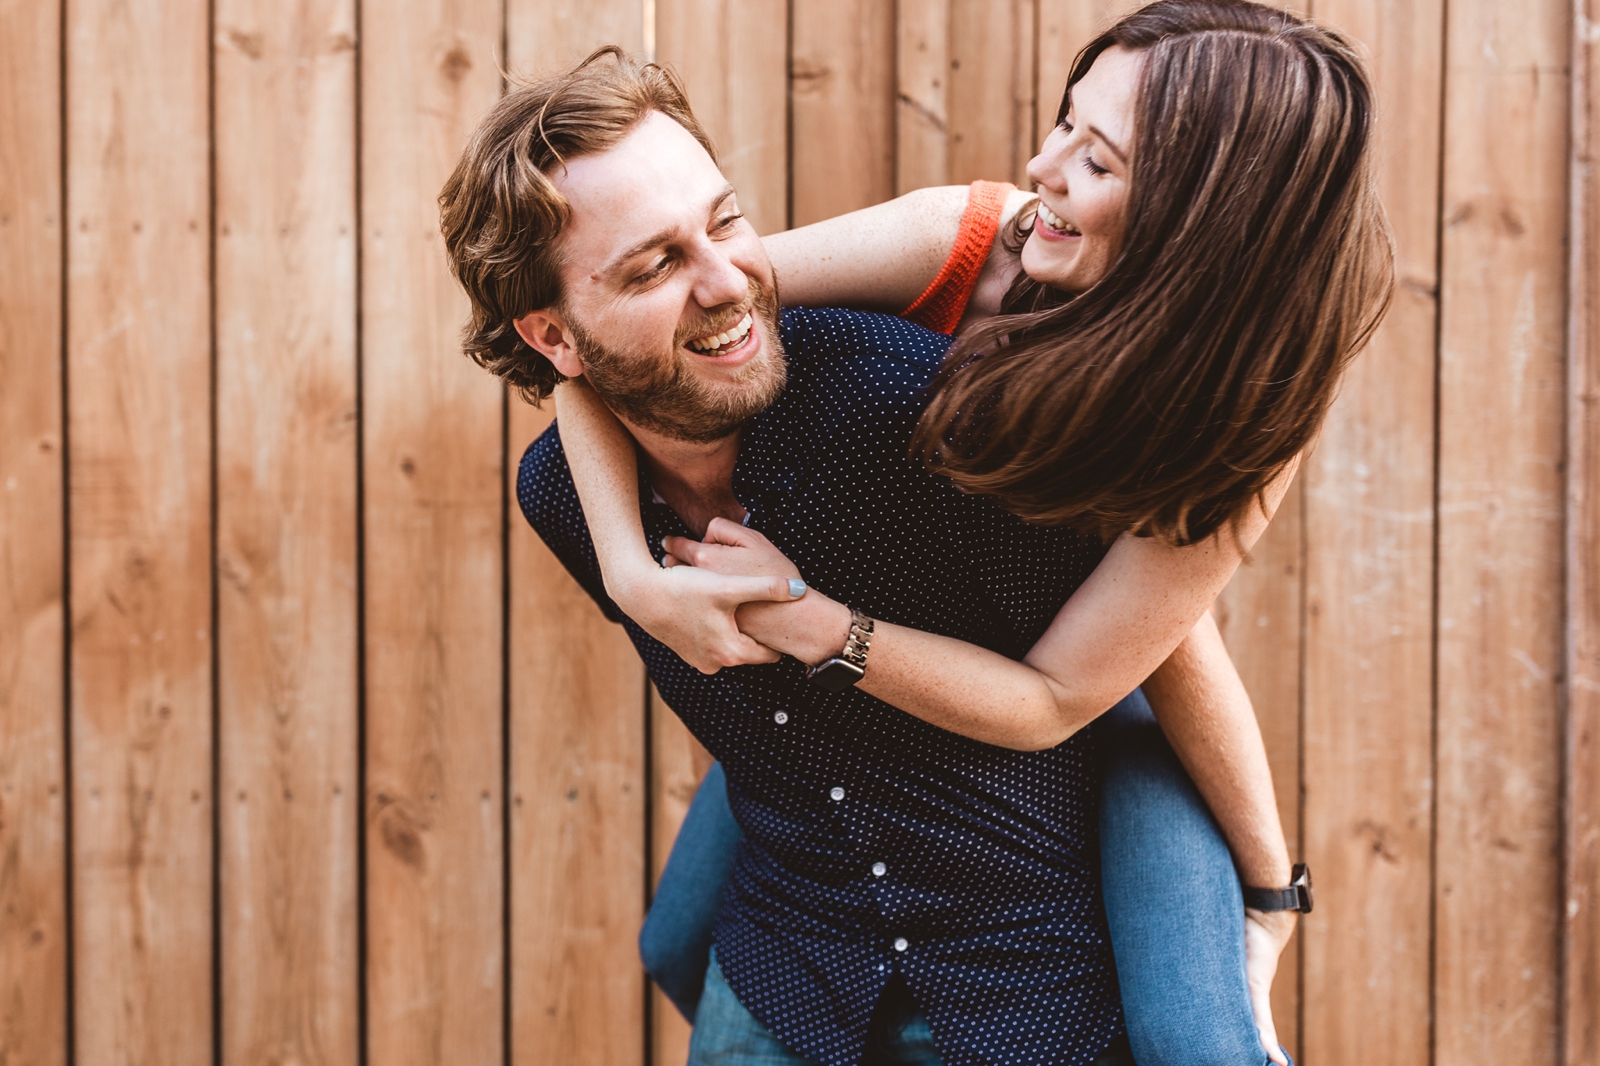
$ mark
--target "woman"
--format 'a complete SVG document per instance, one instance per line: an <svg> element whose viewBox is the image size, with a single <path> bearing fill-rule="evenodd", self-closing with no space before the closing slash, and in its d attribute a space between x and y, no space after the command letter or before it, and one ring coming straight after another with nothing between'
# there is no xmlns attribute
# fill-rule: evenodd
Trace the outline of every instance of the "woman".
<svg viewBox="0 0 1600 1066"><path fill-rule="evenodd" d="M1359 60L1338 36L1254 3L1164 0L1122 19L1079 55L1055 129L1028 168L1039 195L1022 208L986 262L961 333L930 396L914 446L922 458L965 490L990 495L1026 519L1098 532L1115 544L1022 663L939 636L879 623L861 687L892 705L953 732L1007 747L1048 747L1088 724L1141 682L1162 726L1222 825L1247 884L1281 886L1288 868L1248 699L1217 670L1221 647L1205 611L1262 530L1326 412L1340 371L1378 321L1392 278L1391 254L1369 173L1371 93ZM839 654L851 627L849 609L814 590L788 604L738 606L740 585L716 574L799 574L757 534L719 520L702 543L673 539L667 550L693 568L658 569L638 531L633 453L580 390L565 389L560 401L565 443L613 598L636 621L703 669L770 660L780 651L814 664ZM949 247L952 194L938 189L768 241L788 301L898 309L923 288ZM1137 885L1138 857L1117 856L1113 825L1104 858L1107 906L1126 1000L1151 960L1125 964L1125 930L1156 930L1173 919L1165 900L1124 922L1113 911L1128 903L1112 886ZM1246 924L1256 1016L1269 1056L1284 1061L1272 1035L1265 988L1292 923L1253 912ZM1162 1061L1162 1019L1128 1003L1130 1035L1139 1062ZM1114 801L1133 761L1109 767L1105 818L1129 811Z"/></svg>

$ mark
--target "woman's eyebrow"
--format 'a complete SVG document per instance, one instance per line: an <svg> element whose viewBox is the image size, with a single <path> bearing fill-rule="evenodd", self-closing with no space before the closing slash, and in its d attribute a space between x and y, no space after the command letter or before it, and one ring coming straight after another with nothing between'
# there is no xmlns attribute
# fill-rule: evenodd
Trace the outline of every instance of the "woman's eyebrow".
<svg viewBox="0 0 1600 1066"><path fill-rule="evenodd" d="M1089 131L1097 137L1125 164L1127 163L1127 157L1123 150L1110 138L1100 129L1092 125L1088 127Z"/></svg>

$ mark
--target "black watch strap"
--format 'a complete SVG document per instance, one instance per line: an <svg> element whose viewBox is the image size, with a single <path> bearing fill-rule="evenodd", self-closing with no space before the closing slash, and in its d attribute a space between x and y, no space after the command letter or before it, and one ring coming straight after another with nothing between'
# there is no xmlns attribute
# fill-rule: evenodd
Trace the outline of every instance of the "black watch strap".
<svg viewBox="0 0 1600 1066"><path fill-rule="evenodd" d="M1261 888L1243 885L1242 891L1245 906L1251 909L1267 912L1294 910L1303 913L1311 913L1313 904L1312 884L1308 866L1303 864L1294 864L1290 886L1282 888Z"/></svg>

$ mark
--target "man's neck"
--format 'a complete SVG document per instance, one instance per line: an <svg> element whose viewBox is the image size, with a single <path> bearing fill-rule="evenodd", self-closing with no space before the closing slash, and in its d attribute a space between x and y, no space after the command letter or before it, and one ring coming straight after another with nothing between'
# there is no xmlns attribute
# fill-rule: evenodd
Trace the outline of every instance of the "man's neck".
<svg viewBox="0 0 1600 1066"><path fill-rule="evenodd" d="M702 539L712 518L721 516L735 522L743 522L747 512L733 493L732 477L739 449L739 432L709 443L694 443L673 439L626 422L626 426L641 446L648 479L655 490L674 510L695 537Z"/></svg>

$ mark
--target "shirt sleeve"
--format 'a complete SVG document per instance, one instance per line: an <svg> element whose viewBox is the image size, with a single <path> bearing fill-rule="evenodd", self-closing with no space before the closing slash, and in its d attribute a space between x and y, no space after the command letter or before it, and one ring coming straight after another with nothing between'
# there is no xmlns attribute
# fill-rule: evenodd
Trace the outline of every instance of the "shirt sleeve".
<svg viewBox="0 0 1600 1066"><path fill-rule="evenodd" d="M973 181L969 189L969 200L960 223L955 243L940 271L924 292L902 313L902 317L937 332L951 334L958 326L992 247L1006 201L1015 186L1006 182Z"/></svg>

